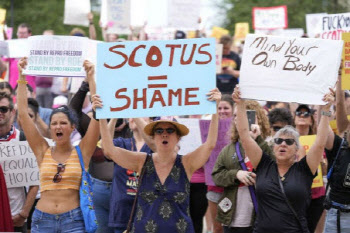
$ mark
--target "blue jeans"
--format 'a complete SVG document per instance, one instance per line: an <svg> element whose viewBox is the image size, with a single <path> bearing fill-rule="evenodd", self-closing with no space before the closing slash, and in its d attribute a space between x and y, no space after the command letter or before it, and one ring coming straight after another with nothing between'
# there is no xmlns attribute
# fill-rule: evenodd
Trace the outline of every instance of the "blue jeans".
<svg viewBox="0 0 350 233"><path fill-rule="evenodd" d="M98 228L96 232L97 233L113 233L113 228L108 227L109 211L109 207L111 194L112 182L108 182L97 179L92 177L93 200L96 216L98 223Z"/></svg>
<svg viewBox="0 0 350 233"><path fill-rule="evenodd" d="M331 233L337 233L337 214L338 210L334 208L332 208L327 211L327 213L325 225L324 232ZM344 213L346 212L340 212L340 227L341 231L339 232L350 232L350 212Z"/></svg>
<svg viewBox="0 0 350 233"><path fill-rule="evenodd" d="M84 221L81 209L79 207L73 210L60 214L51 214L45 213L37 209L36 208L34 212L32 218L32 222L31 233L69 233L73 232L80 233L84 233L85 231Z"/></svg>
<svg viewBox="0 0 350 233"><path fill-rule="evenodd" d="M114 233L123 233L126 229L125 228L115 227L114 229Z"/></svg>

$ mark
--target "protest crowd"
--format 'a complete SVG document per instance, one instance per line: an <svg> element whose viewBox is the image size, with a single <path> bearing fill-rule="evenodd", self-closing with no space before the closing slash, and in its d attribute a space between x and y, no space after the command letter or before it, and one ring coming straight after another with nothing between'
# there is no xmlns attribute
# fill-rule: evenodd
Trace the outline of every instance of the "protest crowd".
<svg viewBox="0 0 350 233"><path fill-rule="evenodd" d="M348 41L319 39L321 35L284 37L252 34L239 38L222 31L212 39L202 30L196 30L190 39L186 30L174 29L171 40L163 41L152 40L145 23L137 32L130 26L127 40L110 28L112 24L103 25L103 41L96 41L97 37L92 13L88 13L86 18L89 35L77 27L65 36L56 36L53 30L45 30L42 35L32 35L30 22L23 22L16 27L17 39L5 38L11 51L22 49L23 43L27 43L29 53L21 56L1 55L0 68L0 232L83 232L114 233L130 232L141 233L283 233L329 233L350 232L350 94L350 82L346 81L344 60L350 60L340 54ZM147 83L129 77L148 75Z"/></svg>

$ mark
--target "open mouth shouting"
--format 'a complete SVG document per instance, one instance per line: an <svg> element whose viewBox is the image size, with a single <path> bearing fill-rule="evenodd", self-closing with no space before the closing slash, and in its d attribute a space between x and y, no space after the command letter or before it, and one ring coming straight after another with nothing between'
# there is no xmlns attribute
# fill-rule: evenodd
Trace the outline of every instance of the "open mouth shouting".
<svg viewBox="0 0 350 233"><path fill-rule="evenodd" d="M63 137L63 133L61 132L57 132L56 135L58 139L62 138Z"/></svg>
<svg viewBox="0 0 350 233"><path fill-rule="evenodd" d="M163 145L167 145L168 143L168 141L164 140L162 142Z"/></svg>

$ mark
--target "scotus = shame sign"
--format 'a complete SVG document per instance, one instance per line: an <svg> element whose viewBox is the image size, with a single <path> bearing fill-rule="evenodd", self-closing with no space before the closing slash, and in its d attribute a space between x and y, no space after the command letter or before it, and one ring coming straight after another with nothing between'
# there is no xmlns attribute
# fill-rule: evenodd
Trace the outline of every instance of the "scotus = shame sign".
<svg viewBox="0 0 350 233"><path fill-rule="evenodd" d="M211 38L207 39L199 39L178 40L160 41L144 41L117 43L101 43L97 45L97 93L100 95L104 105L102 109L97 109L97 118L117 118L184 115L205 114L216 113L215 103L207 100L206 94L215 87L215 39Z"/></svg>
<svg viewBox="0 0 350 233"><path fill-rule="evenodd" d="M86 56L86 52L89 41L88 38L72 36L33 36L28 39L29 54L27 66L23 73L26 75L41 76L76 77L85 77L85 71L83 67L83 63Z"/></svg>
<svg viewBox="0 0 350 233"><path fill-rule="evenodd" d="M38 166L35 155L26 141L20 142L13 142L0 142L0 163L4 173L6 184L8 188L15 187L19 187L35 185L39 185L39 171Z"/></svg>
<svg viewBox="0 0 350 233"><path fill-rule="evenodd" d="M243 98L272 101L293 102L322 105L325 104L322 100L323 96L335 85L337 78L338 70L340 65L343 41L302 38L293 38L272 36L250 35L246 38L240 73L240 85Z"/></svg>

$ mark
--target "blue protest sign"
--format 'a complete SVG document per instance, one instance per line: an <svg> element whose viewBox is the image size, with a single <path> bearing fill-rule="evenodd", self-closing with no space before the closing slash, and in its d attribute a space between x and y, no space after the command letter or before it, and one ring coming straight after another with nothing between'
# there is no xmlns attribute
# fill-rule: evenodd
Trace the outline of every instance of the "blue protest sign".
<svg viewBox="0 0 350 233"><path fill-rule="evenodd" d="M172 40L168 41L143 41L118 43L101 43L97 45L97 93L100 95L104 105L103 108L97 110L97 118L121 118L155 116L190 115L199 114L209 114L217 112L215 103L207 100L206 94L216 86L215 71L215 39L205 39Z"/></svg>

